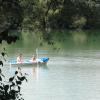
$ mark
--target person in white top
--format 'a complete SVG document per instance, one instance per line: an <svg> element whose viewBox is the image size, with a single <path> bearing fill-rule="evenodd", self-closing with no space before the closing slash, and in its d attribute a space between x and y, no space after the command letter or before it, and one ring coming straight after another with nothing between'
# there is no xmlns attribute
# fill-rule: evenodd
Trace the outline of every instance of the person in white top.
<svg viewBox="0 0 100 100"><path fill-rule="evenodd" d="M31 59L32 62L37 62L36 56L34 54Z"/></svg>
<svg viewBox="0 0 100 100"><path fill-rule="evenodd" d="M19 54L18 58L17 56L17 63L23 63L23 59L22 54Z"/></svg>

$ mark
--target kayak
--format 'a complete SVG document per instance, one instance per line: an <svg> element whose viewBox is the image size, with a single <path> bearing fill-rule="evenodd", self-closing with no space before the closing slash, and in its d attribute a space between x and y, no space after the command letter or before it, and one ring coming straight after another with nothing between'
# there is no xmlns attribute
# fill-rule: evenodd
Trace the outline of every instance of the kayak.
<svg viewBox="0 0 100 100"><path fill-rule="evenodd" d="M15 59L10 60L9 62L10 66L24 66L35 65L39 64L40 65L48 64L46 63L50 60L49 59L48 57L41 57L43 58L39 58L34 61L29 60L31 59L26 59L22 62L21 63L17 63L17 60Z"/></svg>

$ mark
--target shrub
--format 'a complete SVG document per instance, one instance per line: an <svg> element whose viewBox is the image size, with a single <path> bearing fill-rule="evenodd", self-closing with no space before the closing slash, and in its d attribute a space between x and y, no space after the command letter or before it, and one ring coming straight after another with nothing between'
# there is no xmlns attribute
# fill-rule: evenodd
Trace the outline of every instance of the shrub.
<svg viewBox="0 0 100 100"><path fill-rule="evenodd" d="M5 80L5 75L3 75L1 67L0 69L0 100L25 100L22 98L22 94L20 92L22 83L25 79L27 82L26 74L27 76L26 72L24 75L21 71L19 67L17 71L15 71L15 74L11 77L8 78L8 81ZM2 66L3 68L3 63L1 60L0 63Z"/></svg>

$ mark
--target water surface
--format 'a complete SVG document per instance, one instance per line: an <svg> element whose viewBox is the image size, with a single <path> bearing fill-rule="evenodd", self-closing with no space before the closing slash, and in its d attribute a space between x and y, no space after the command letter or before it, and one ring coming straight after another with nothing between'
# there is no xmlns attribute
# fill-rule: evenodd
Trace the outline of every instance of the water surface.
<svg viewBox="0 0 100 100"><path fill-rule="evenodd" d="M27 79L28 77L28 82L24 82L22 86L22 90L21 91L25 100L99 100L100 98L100 58L100 51L89 51L85 50L81 52L73 52L72 54L70 53L66 55L62 55L61 53L61 56L54 54L56 55L51 55L54 53L48 54L46 54L46 56L48 56L50 57L50 61L48 62L47 66L30 66L22 67L22 72L26 73L28 74ZM17 69L15 68L17 67L13 67L9 70L12 72ZM45 56L43 53L41 56Z"/></svg>
<svg viewBox="0 0 100 100"><path fill-rule="evenodd" d="M7 60L11 59L16 58L19 53L23 53L24 58L31 58L32 55L35 54L39 57L49 57L50 61L48 62L47 66L30 66L22 67L21 69L23 73L27 73L28 82L23 82L21 93L23 94L23 98L26 100L100 100L100 45L100 35L94 36L94 35L90 37L83 33L73 33L75 34L71 36L73 37L64 36L64 42L60 37L55 40L56 41L54 45L47 45L44 41L42 46L40 46L40 43L26 35L23 39L23 40L17 42L17 43L10 45L4 44L6 45L1 45L2 48L5 47L7 51L8 55ZM18 68L14 67L9 67L9 65L6 65L3 69L4 74L8 76L14 75L14 71ZM38 50L38 55L36 52L36 50Z"/></svg>

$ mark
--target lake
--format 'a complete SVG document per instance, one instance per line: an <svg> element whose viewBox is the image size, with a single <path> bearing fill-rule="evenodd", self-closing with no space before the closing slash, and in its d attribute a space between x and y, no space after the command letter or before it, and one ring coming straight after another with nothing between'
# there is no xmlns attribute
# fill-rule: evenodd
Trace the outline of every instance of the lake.
<svg viewBox="0 0 100 100"><path fill-rule="evenodd" d="M50 59L46 66L29 66L23 67L21 68L22 72L26 73L29 75L27 76L28 82L24 82L22 85L22 89L21 91L22 95L25 100L100 100L100 49L99 45L100 37L94 38L95 37L91 37L88 41L83 43L83 39L77 42L77 40L75 36L74 38L76 42L72 42L71 38L68 39L68 36L67 38L63 45L58 43L58 42L54 45L56 46L48 46L45 44L41 48L39 45L32 48L32 44L28 38L28 40L26 46L24 43L20 42L18 42L9 46L6 44L7 45L2 45L2 47L6 47L9 54L8 60L9 59L14 58L21 52L25 58L30 58L33 53L35 53L36 47L38 50L38 56L41 57L49 57ZM5 66L3 70L5 74L10 75L13 74L13 71L16 70L16 67L13 67ZM81 36L85 39L87 37L83 36ZM30 46L29 44L30 42Z"/></svg>

